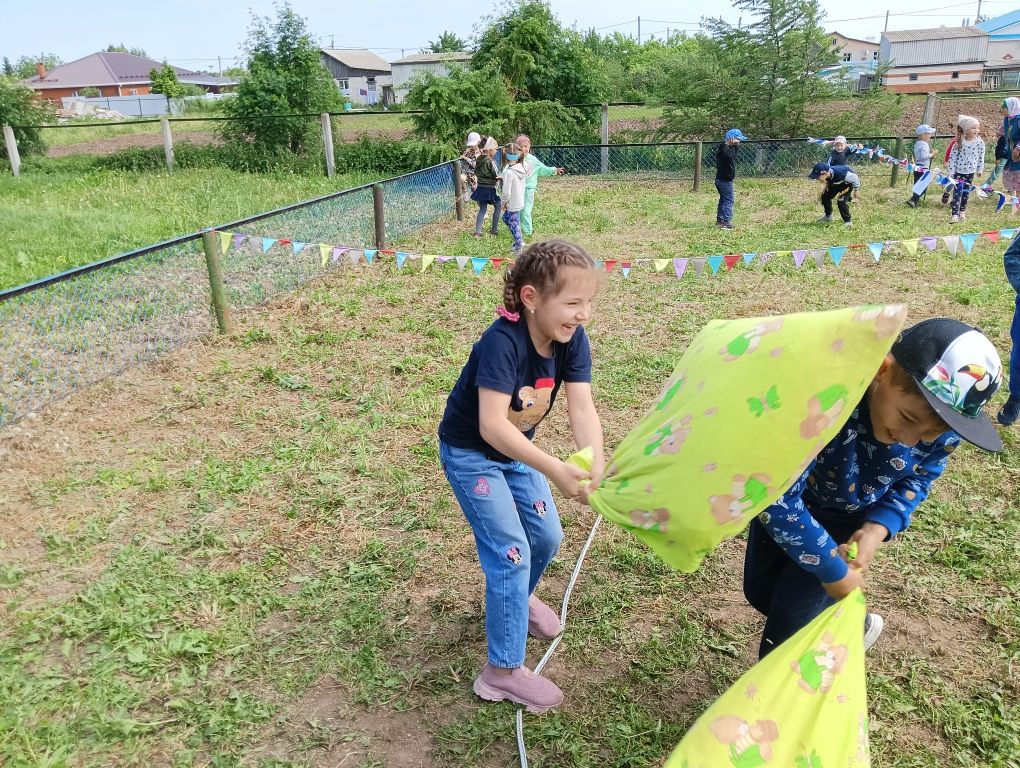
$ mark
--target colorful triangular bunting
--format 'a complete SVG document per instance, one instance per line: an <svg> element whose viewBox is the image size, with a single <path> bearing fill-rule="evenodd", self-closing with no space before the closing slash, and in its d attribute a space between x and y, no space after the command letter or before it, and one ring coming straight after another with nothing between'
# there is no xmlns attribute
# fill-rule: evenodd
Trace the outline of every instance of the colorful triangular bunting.
<svg viewBox="0 0 1020 768"><path fill-rule="evenodd" d="M960 237L955 235L945 236L942 238L951 255L955 256L959 245Z"/></svg>
<svg viewBox="0 0 1020 768"><path fill-rule="evenodd" d="M799 268L801 267L807 255L807 250L795 250L791 252L796 267Z"/></svg>
<svg viewBox="0 0 1020 768"><path fill-rule="evenodd" d="M681 278L686 270L688 262L688 258L673 258L672 261L677 278Z"/></svg>
<svg viewBox="0 0 1020 768"><path fill-rule="evenodd" d="M396 262L398 271L402 269L403 266L407 259L407 254L403 252L398 252L396 255ZM369 255L370 251L365 250L366 259L369 259ZM374 256L375 251L372 251Z"/></svg>
<svg viewBox="0 0 1020 768"><path fill-rule="evenodd" d="M691 260L693 260L697 276L700 276L702 274L704 267L706 263L706 258L702 257L696 257Z"/></svg>
<svg viewBox="0 0 1020 768"><path fill-rule="evenodd" d="M329 259L330 252L331 250L331 246L323 243L324 244L319 244L320 258L320 263L322 267L326 266Z"/></svg>
<svg viewBox="0 0 1020 768"><path fill-rule="evenodd" d="M459 256L455 258L459 269L462 270L464 269L469 259L465 256Z"/></svg>
<svg viewBox="0 0 1020 768"><path fill-rule="evenodd" d="M749 264L753 262L757 254L752 252L750 253L742 253L742 257L745 264Z"/></svg>
<svg viewBox="0 0 1020 768"><path fill-rule="evenodd" d="M829 254L832 260L835 265L840 265L842 259L847 249L847 246L829 247Z"/></svg>
<svg viewBox="0 0 1020 768"><path fill-rule="evenodd" d="M867 244L869 250L872 254L876 262L880 262L884 246L884 242L872 242Z"/></svg>
<svg viewBox="0 0 1020 768"><path fill-rule="evenodd" d="M276 239L270 238L262 238L262 248L264 254L277 242Z"/></svg>
<svg viewBox="0 0 1020 768"><path fill-rule="evenodd" d="M229 250L233 237L232 233L228 232L220 232L219 237L221 252L225 255Z"/></svg>
<svg viewBox="0 0 1020 768"><path fill-rule="evenodd" d="M654 267L656 272L662 271L669 263L669 259L654 259Z"/></svg>
<svg viewBox="0 0 1020 768"><path fill-rule="evenodd" d="M436 261L437 257L436 255L422 255L422 264L421 271L424 272ZM399 251L397 255L398 259L401 254Z"/></svg>
<svg viewBox="0 0 1020 768"><path fill-rule="evenodd" d="M965 252L969 254L971 252L974 245L980 235L977 233L966 233L959 235L959 242L963 245Z"/></svg>
<svg viewBox="0 0 1020 768"><path fill-rule="evenodd" d="M374 258L377 253L377 249L364 249L364 255L367 263L372 264ZM402 263L397 267L402 266Z"/></svg>
<svg viewBox="0 0 1020 768"><path fill-rule="evenodd" d="M732 254L724 256L724 262L726 266L727 270L731 270L740 262L741 258L741 254Z"/></svg>
<svg viewBox="0 0 1020 768"><path fill-rule="evenodd" d="M489 259L482 257L472 257L471 259L472 267L476 275L480 275L484 269Z"/></svg>
<svg viewBox="0 0 1020 768"><path fill-rule="evenodd" d="M723 258L720 254L707 257L707 260L713 274L717 274L723 262Z"/></svg>
<svg viewBox="0 0 1020 768"><path fill-rule="evenodd" d="M902 240L901 243L912 256L916 255L919 243L918 239Z"/></svg>
<svg viewBox="0 0 1020 768"><path fill-rule="evenodd" d="M305 247L305 243L303 242L294 241L292 244L293 253L296 257Z"/></svg>

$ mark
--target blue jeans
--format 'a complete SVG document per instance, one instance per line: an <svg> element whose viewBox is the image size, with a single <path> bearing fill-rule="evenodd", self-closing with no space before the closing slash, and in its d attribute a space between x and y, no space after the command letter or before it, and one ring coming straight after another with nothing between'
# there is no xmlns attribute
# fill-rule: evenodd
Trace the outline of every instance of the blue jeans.
<svg viewBox="0 0 1020 768"><path fill-rule="evenodd" d="M500 202L490 203L480 202L478 212L476 218L475 230L476 234L481 234L485 219L488 206L492 205L492 222L490 232L495 235L498 231L498 226L500 207Z"/></svg>
<svg viewBox="0 0 1020 768"><path fill-rule="evenodd" d="M743 587L745 596L751 606L767 617L759 648L759 658L763 658L783 642L809 623L834 602L825 591L816 575L801 568L771 537L759 520L755 518L750 525L744 566ZM850 518L836 523L825 523L824 526L837 543L845 543L862 524L862 519Z"/></svg>
<svg viewBox="0 0 1020 768"><path fill-rule="evenodd" d="M563 533L548 482L542 474L521 462L492 460L479 451L454 447L440 441L440 455L445 475L473 531L486 584L486 625L489 663L499 668L515 668L524 664L528 625L528 601L550 561L558 551Z"/></svg>
<svg viewBox="0 0 1020 768"><path fill-rule="evenodd" d="M717 223L731 223L735 196L733 181L726 181L716 178L714 183L719 194L719 202L717 208Z"/></svg>
<svg viewBox="0 0 1020 768"><path fill-rule="evenodd" d="M1020 397L1020 236L1016 236L1004 255L1004 265L1006 276L1017 295L1015 301L1015 308L1010 333L1012 348L1009 363L1009 392L1011 397Z"/></svg>
<svg viewBox="0 0 1020 768"><path fill-rule="evenodd" d="M513 240L512 249L516 253L523 249L523 239L520 214L520 211L504 211L502 218L504 222L510 230Z"/></svg>

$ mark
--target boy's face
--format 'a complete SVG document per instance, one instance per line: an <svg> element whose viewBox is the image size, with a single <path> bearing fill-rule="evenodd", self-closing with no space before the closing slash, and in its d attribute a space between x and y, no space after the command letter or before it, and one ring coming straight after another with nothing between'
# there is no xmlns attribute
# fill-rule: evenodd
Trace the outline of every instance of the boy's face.
<svg viewBox="0 0 1020 768"><path fill-rule="evenodd" d="M923 141L928 142L930 141L932 137L932 133L923 133L919 135L919 139Z"/></svg>
<svg viewBox="0 0 1020 768"><path fill-rule="evenodd" d="M931 442L949 430L948 426L943 422L919 392L905 390L894 380L892 366L897 365L890 355L885 360L876 374L868 391L870 415L873 435L881 442L887 444L900 444L911 447L922 441Z"/></svg>
<svg viewBox="0 0 1020 768"><path fill-rule="evenodd" d="M817 181L821 183L825 184L831 175L832 175L832 171L827 171L820 174Z"/></svg>
<svg viewBox="0 0 1020 768"><path fill-rule="evenodd" d="M847 144L843 142L835 142L833 146L836 151L842 152L847 148Z"/></svg>

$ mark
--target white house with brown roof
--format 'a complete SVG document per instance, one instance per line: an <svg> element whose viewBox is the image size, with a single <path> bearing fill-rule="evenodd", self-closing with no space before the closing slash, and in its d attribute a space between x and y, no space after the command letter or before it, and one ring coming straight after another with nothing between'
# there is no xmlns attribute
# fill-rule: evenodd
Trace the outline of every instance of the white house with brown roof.
<svg viewBox="0 0 1020 768"><path fill-rule="evenodd" d="M440 77L446 76L449 72L451 66L457 65L466 67L471 58L472 54L467 52L446 52L442 53L424 53L407 56L391 63L394 95L396 103L402 103L415 79L427 73Z"/></svg>
<svg viewBox="0 0 1020 768"><path fill-rule="evenodd" d="M104 52L93 54L60 66L48 72L41 63L37 65L37 75L22 82L46 99L60 103L61 98L78 96L81 89L95 87L103 97L128 96L141 96L151 93L150 70L162 68L164 63L122 52ZM224 88L237 85L237 81L231 78L212 76L173 66L180 82L198 85L210 93L218 93Z"/></svg>
<svg viewBox="0 0 1020 768"><path fill-rule="evenodd" d="M321 49L321 59L323 64L330 72L340 92L350 101L357 104L370 105L378 103L393 103L391 65L376 54L364 49Z"/></svg>
<svg viewBox="0 0 1020 768"><path fill-rule="evenodd" d="M883 78L883 85L887 90L904 93L955 90L980 90L983 71L988 54L988 33L976 27L941 27L935 28L883 32L881 40L880 65L888 65L889 69Z"/></svg>

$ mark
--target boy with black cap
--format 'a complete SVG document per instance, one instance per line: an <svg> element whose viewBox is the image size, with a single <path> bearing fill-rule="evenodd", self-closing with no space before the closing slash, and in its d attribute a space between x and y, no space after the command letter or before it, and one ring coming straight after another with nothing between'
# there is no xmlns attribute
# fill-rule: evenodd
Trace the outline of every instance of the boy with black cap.
<svg viewBox="0 0 1020 768"><path fill-rule="evenodd" d="M830 166L827 162L818 162L807 177L825 183L825 189L822 194L821 198L824 214L818 221L822 223L830 223L832 219L832 202L835 198L842 219L846 227L852 226L852 219L849 207L851 197L856 200L859 195L860 179L851 167L843 165Z"/></svg>
<svg viewBox="0 0 1020 768"><path fill-rule="evenodd" d="M785 494L751 523L745 559L744 592L750 604L767 617L759 649L762 657L810 622L827 607L859 586L878 546L905 529L962 438L987 451L1001 451L1003 441L980 409L993 397L1001 381L1001 360L991 342L977 329L947 317L923 321L902 332L875 375L866 394L843 427ZM865 627L865 648L872 646L884 624L881 616L869 612ZM858 549L852 558L850 545L856 543Z"/></svg>

